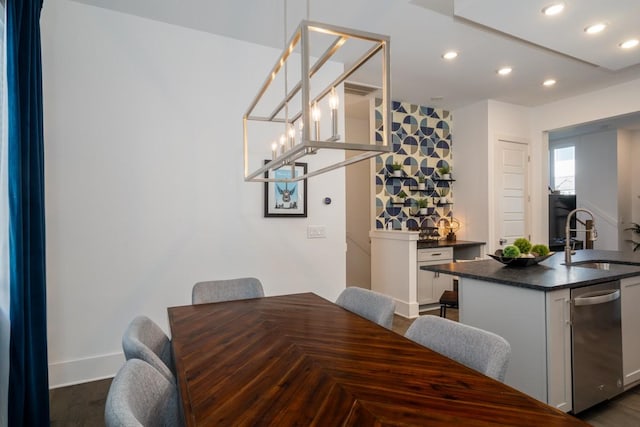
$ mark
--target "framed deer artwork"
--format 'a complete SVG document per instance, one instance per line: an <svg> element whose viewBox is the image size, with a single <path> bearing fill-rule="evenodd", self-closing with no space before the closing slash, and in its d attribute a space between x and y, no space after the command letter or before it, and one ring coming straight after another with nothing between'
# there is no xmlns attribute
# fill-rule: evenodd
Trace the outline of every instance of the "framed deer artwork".
<svg viewBox="0 0 640 427"><path fill-rule="evenodd" d="M278 181L272 182L265 182L264 187L264 217L307 217L307 179L299 181L291 182ZM300 176L307 173L307 163L295 163L295 167L288 166L284 166L276 170L265 172L265 178L278 178L287 179L293 176ZM269 161L265 159L265 164Z"/></svg>

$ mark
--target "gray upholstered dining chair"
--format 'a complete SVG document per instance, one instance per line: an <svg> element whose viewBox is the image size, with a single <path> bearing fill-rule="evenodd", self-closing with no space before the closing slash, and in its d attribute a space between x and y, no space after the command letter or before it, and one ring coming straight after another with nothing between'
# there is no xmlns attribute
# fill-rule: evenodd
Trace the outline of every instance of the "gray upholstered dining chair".
<svg viewBox="0 0 640 427"><path fill-rule="evenodd" d="M248 277L244 278L198 282L194 285L192 291L192 304L198 304L220 302L264 297L264 291L261 283L257 278Z"/></svg>
<svg viewBox="0 0 640 427"><path fill-rule="evenodd" d="M395 303L392 298L382 294L362 288L356 287L348 287L341 292L336 301L336 304L386 328L391 329L393 321L393 316L395 309Z"/></svg>
<svg viewBox="0 0 640 427"><path fill-rule="evenodd" d="M166 427L178 427L183 425L181 412L179 406L178 393L176 384L168 380L152 366L140 359L131 359L124 364L116 375L110 386L105 407L105 423L107 427L161 426Z"/></svg>
<svg viewBox="0 0 640 427"><path fill-rule="evenodd" d="M493 333L454 321L431 315L426 315L417 318L408 329L405 336L414 341L499 381L504 380L511 351L509 343L503 338Z"/></svg>
<svg viewBox="0 0 640 427"><path fill-rule="evenodd" d="M156 369L166 378L170 381L175 383L175 369L173 364L172 355L171 342L167 336L158 325L146 316L138 316L131 321L124 334L122 340L123 351L126 359L140 359L146 362Z"/></svg>

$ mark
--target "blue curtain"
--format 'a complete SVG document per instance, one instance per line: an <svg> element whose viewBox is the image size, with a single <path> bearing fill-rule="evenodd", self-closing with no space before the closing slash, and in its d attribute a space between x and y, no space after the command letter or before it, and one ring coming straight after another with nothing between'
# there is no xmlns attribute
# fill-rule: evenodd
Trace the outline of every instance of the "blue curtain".
<svg viewBox="0 0 640 427"><path fill-rule="evenodd" d="M10 426L49 426L49 411L46 316L44 189L44 159L42 89L41 44L39 21L43 0L8 0L6 4L6 35L8 123L9 221L10 308L10 354L8 420Z"/></svg>

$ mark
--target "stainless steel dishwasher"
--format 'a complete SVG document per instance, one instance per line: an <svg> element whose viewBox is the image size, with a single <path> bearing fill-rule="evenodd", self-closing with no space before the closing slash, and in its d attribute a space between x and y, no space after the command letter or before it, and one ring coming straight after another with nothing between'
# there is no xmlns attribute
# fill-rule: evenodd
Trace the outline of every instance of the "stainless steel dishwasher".
<svg viewBox="0 0 640 427"><path fill-rule="evenodd" d="M623 391L623 384L621 324L620 281L613 281L571 290L572 312L572 346L573 412L578 413L598 403L611 398Z"/></svg>

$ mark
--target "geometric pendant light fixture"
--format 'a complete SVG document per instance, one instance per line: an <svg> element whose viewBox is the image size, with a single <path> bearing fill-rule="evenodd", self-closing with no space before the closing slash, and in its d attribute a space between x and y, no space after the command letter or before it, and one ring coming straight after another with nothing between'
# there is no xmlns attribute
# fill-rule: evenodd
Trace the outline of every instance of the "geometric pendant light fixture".
<svg viewBox="0 0 640 427"><path fill-rule="evenodd" d="M387 36L306 20L302 20L243 116L244 181L265 182L293 182L320 174L391 151L390 134L391 113L390 86L390 40ZM340 96L343 92L343 83L353 77L365 80L367 84L381 88L379 96L382 102L382 131L380 140L346 141L339 133L339 114ZM296 176L293 172L295 162L308 160L307 174ZM272 172L291 167L291 174L278 174ZM347 150L352 150L349 156L345 156Z"/></svg>

